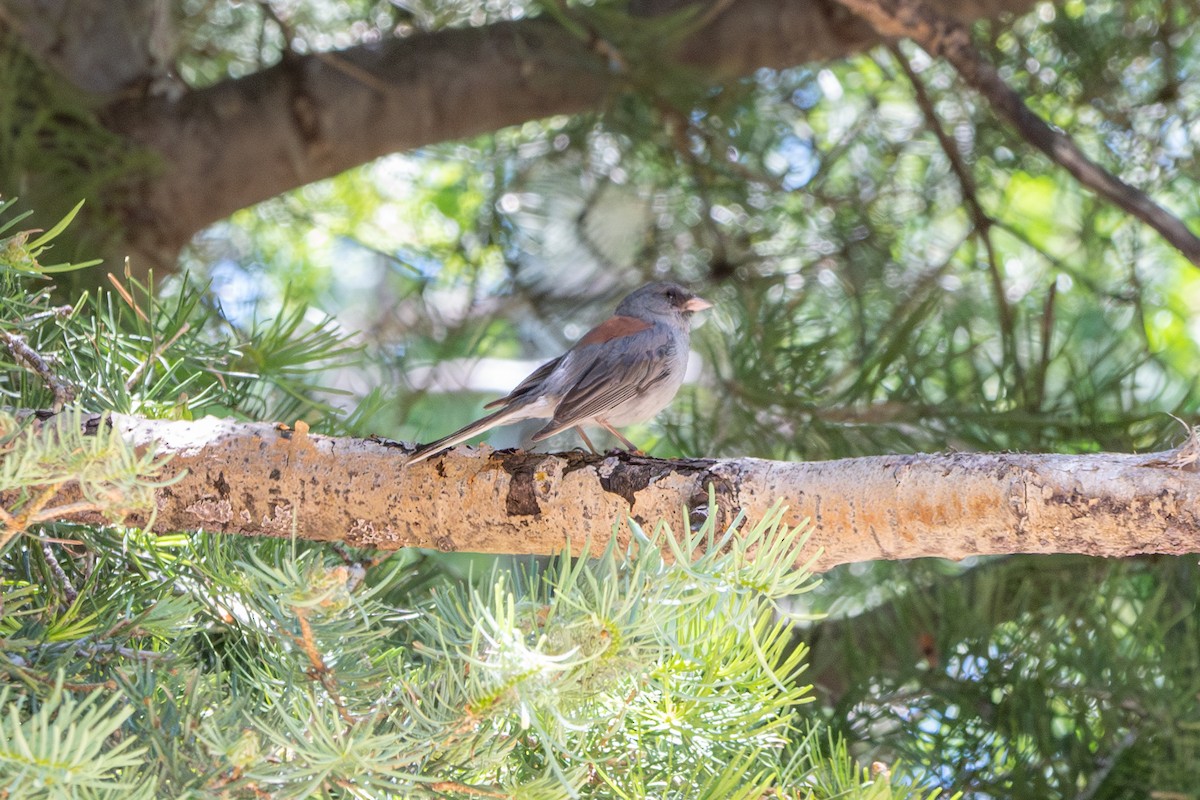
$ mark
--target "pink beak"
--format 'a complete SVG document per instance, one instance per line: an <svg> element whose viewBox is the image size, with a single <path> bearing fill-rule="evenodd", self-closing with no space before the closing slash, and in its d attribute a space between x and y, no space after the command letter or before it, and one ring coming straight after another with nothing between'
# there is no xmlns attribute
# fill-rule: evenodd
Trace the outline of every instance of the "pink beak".
<svg viewBox="0 0 1200 800"><path fill-rule="evenodd" d="M684 304L683 309L690 312L697 312L713 307L712 303L700 297L693 297Z"/></svg>

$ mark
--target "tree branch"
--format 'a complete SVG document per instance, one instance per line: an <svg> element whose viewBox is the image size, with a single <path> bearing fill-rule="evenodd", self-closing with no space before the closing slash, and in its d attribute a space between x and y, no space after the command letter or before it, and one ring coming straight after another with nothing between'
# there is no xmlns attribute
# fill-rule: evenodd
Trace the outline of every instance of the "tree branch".
<svg viewBox="0 0 1200 800"><path fill-rule="evenodd" d="M952 64L966 82L984 96L998 113L1012 124L1023 138L1065 169L1081 183L1126 212L1152 227L1193 264L1200 267L1200 239L1179 219L1137 188L1125 183L1088 158L1068 135L1053 128L1032 111L1015 91L1006 85L996 69L985 62L971 43L969 30L958 20L951 18L923 0L838 0L841 4L871 23L881 36L910 38L932 55L943 57Z"/></svg>
<svg viewBox="0 0 1200 800"><path fill-rule="evenodd" d="M267 70L174 97L162 96L114 105L106 112L110 125L160 156L162 169L143 186L136 203L125 211L130 247L151 265L172 265L179 248L203 227L249 205L389 153L470 136L530 120L600 108L614 94L630 88L591 43L547 19L537 18L466 29L450 29L328 53L293 55ZM697 72L697 80L714 82L750 73L761 67L778 68L849 55L881 41L871 27L837 6L814 0L743 0L680 43L673 54L655 53ZM968 21L1004 11L1025 11L1032 0L979 0L969 3L932 0L941 8ZM690 5L673 0L641 0L635 11L649 17Z"/></svg>
<svg viewBox="0 0 1200 800"><path fill-rule="evenodd" d="M144 87L166 79L173 61L175 44L174 15L171 4L157 0L104 0L100 2L80 2L76 0L5 0L0 5L0 30L10 29L28 50L50 65L81 90L103 97L111 96L140 84Z"/></svg>
<svg viewBox="0 0 1200 800"><path fill-rule="evenodd" d="M973 222L974 233L983 244L997 310L997 316L1007 363L1012 367L1015 379L1012 384L1024 395L1025 383L1020 351L1017 345L1016 325L991 233L993 219L984 209L979 198L973 175L958 149L957 145L943 129L932 100L920 78L896 43L892 42L888 47L913 88L914 98L926 121L926 125L933 133L959 182L963 202L967 207Z"/></svg>
<svg viewBox="0 0 1200 800"><path fill-rule="evenodd" d="M75 389L70 383L58 376L42 356L30 346L22 335L0 329L0 344L5 345L17 364L34 372L46 385L53 395L53 409L57 412L74 399Z"/></svg>
<svg viewBox="0 0 1200 800"><path fill-rule="evenodd" d="M629 540L628 516L651 525L662 518L680 530L685 509L692 519L707 513L708 487L714 485L724 522L737 510L756 520L779 498L789 505L788 524L813 520L812 548L821 548L817 570L856 561L1017 553L1075 553L1118 557L1145 553L1178 554L1200 551L1200 444L1193 437L1180 449L1166 453L1067 455L983 454L895 455L812 463L701 459L666 461L643 457L463 450L407 468L400 446L368 440L327 438L259 423L238 423L208 418L194 422L151 420L113 414L110 421L130 444L173 456L168 472L188 471L183 480L157 488L152 531L207 530L246 535L290 536L385 549L413 546L453 551L554 554L568 543L579 553L586 538L598 553L614 534L622 545ZM67 519L88 523L104 522L98 512L82 511ZM55 501L63 507L74 501L68 486ZM17 500L11 492L0 497L7 508ZM147 524L147 518L130 518L130 524Z"/></svg>

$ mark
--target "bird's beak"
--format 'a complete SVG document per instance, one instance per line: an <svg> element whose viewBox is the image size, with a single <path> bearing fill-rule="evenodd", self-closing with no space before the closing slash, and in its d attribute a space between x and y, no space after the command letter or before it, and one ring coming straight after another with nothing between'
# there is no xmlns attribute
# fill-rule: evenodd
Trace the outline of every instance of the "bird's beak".
<svg viewBox="0 0 1200 800"><path fill-rule="evenodd" d="M713 307L712 303L700 297L693 297L686 302L683 306L683 309L688 312L697 312Z"/></svg>

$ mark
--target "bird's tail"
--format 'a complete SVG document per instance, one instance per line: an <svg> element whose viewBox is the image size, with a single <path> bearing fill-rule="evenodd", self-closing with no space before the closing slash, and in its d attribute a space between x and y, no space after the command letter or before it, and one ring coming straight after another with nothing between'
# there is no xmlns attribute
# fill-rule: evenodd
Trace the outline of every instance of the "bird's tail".
<svg viewBox="0 0 1200 800"><path fill-rule="evenodd" d="M453 433L417 448L405 463L406 466L417 463L431 457L491 428L529 417L528 410L523 406L502 408L473 422Z"/></svg>

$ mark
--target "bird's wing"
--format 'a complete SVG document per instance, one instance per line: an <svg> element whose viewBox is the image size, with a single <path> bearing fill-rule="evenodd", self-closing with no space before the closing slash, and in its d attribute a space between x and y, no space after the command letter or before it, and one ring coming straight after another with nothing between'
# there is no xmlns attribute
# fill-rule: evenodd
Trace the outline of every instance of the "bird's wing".
<svg viewBox="0 0 1200 800"><path fill-rule="evenodd" d="M531 438L540 441L561 431L603 415L627 400L652 390L657 384L668 378L675 355L675 341L664 342L652 333L650 324L637 319L638 326L628 325L618 328L612 320L585 336L571 353L577 362L578 377L571 382L551 421ZM601 328L610 325L611 338L593 337Z"/></svg>
<svg viewBox="0 0 1200 800"><path fill-rule="evenodd" d="M485 408L501 407L492 413L440 439L422 446L413 452L406 463L415 464L493 427L533 417L549 417L553 408L554 396L543 399L543 395L565 393L568 398L589 381L589 374L597 375L590 380L599 389L603 388L602 376L613 371L604 364L615 363L620 375L628 374L637 367L638 357L633 355L650 347L646 332L653 327L651 323L633 317L615 316L590 331L567 353L542 365L526 378L505 397L488 403ZM631 393L615 395L602 393L595 399L603 410L641 390L635 385ZM606 358L604 354L618 351L630 351L632 360L622 368L619 363L625 358ZM627 337L631 345L614 349L609 343ZM585 402L585 408L591 408L592 402ZM575 421L558 428L574 426ZM539 433L534 439L546 438ZM562 375L554 375L562 369Z"/></svg>
<svg viewBox="0 0 1200 800"><path fill-rule="evenodd" d="M519 384L506 396L485 404L484 409L510 404L517 401L526 399L526 395L532 394L533 391L541 389L544 381L559 365L565 356L560 356L539 367Z"/></svg>
<svg viewBox="0 0 1200 800"><path fill-rule="evenodd" d="M571 352L579 350L646 330L652 327L651 323L632 317L614 316L589 331L572 347L571 351L544 364L527 377L505 397L489 402L484 408L491 408L503 405L511 405L513 402L536 399L535 394L544 391L546 379L558 368Z"/></svg>

